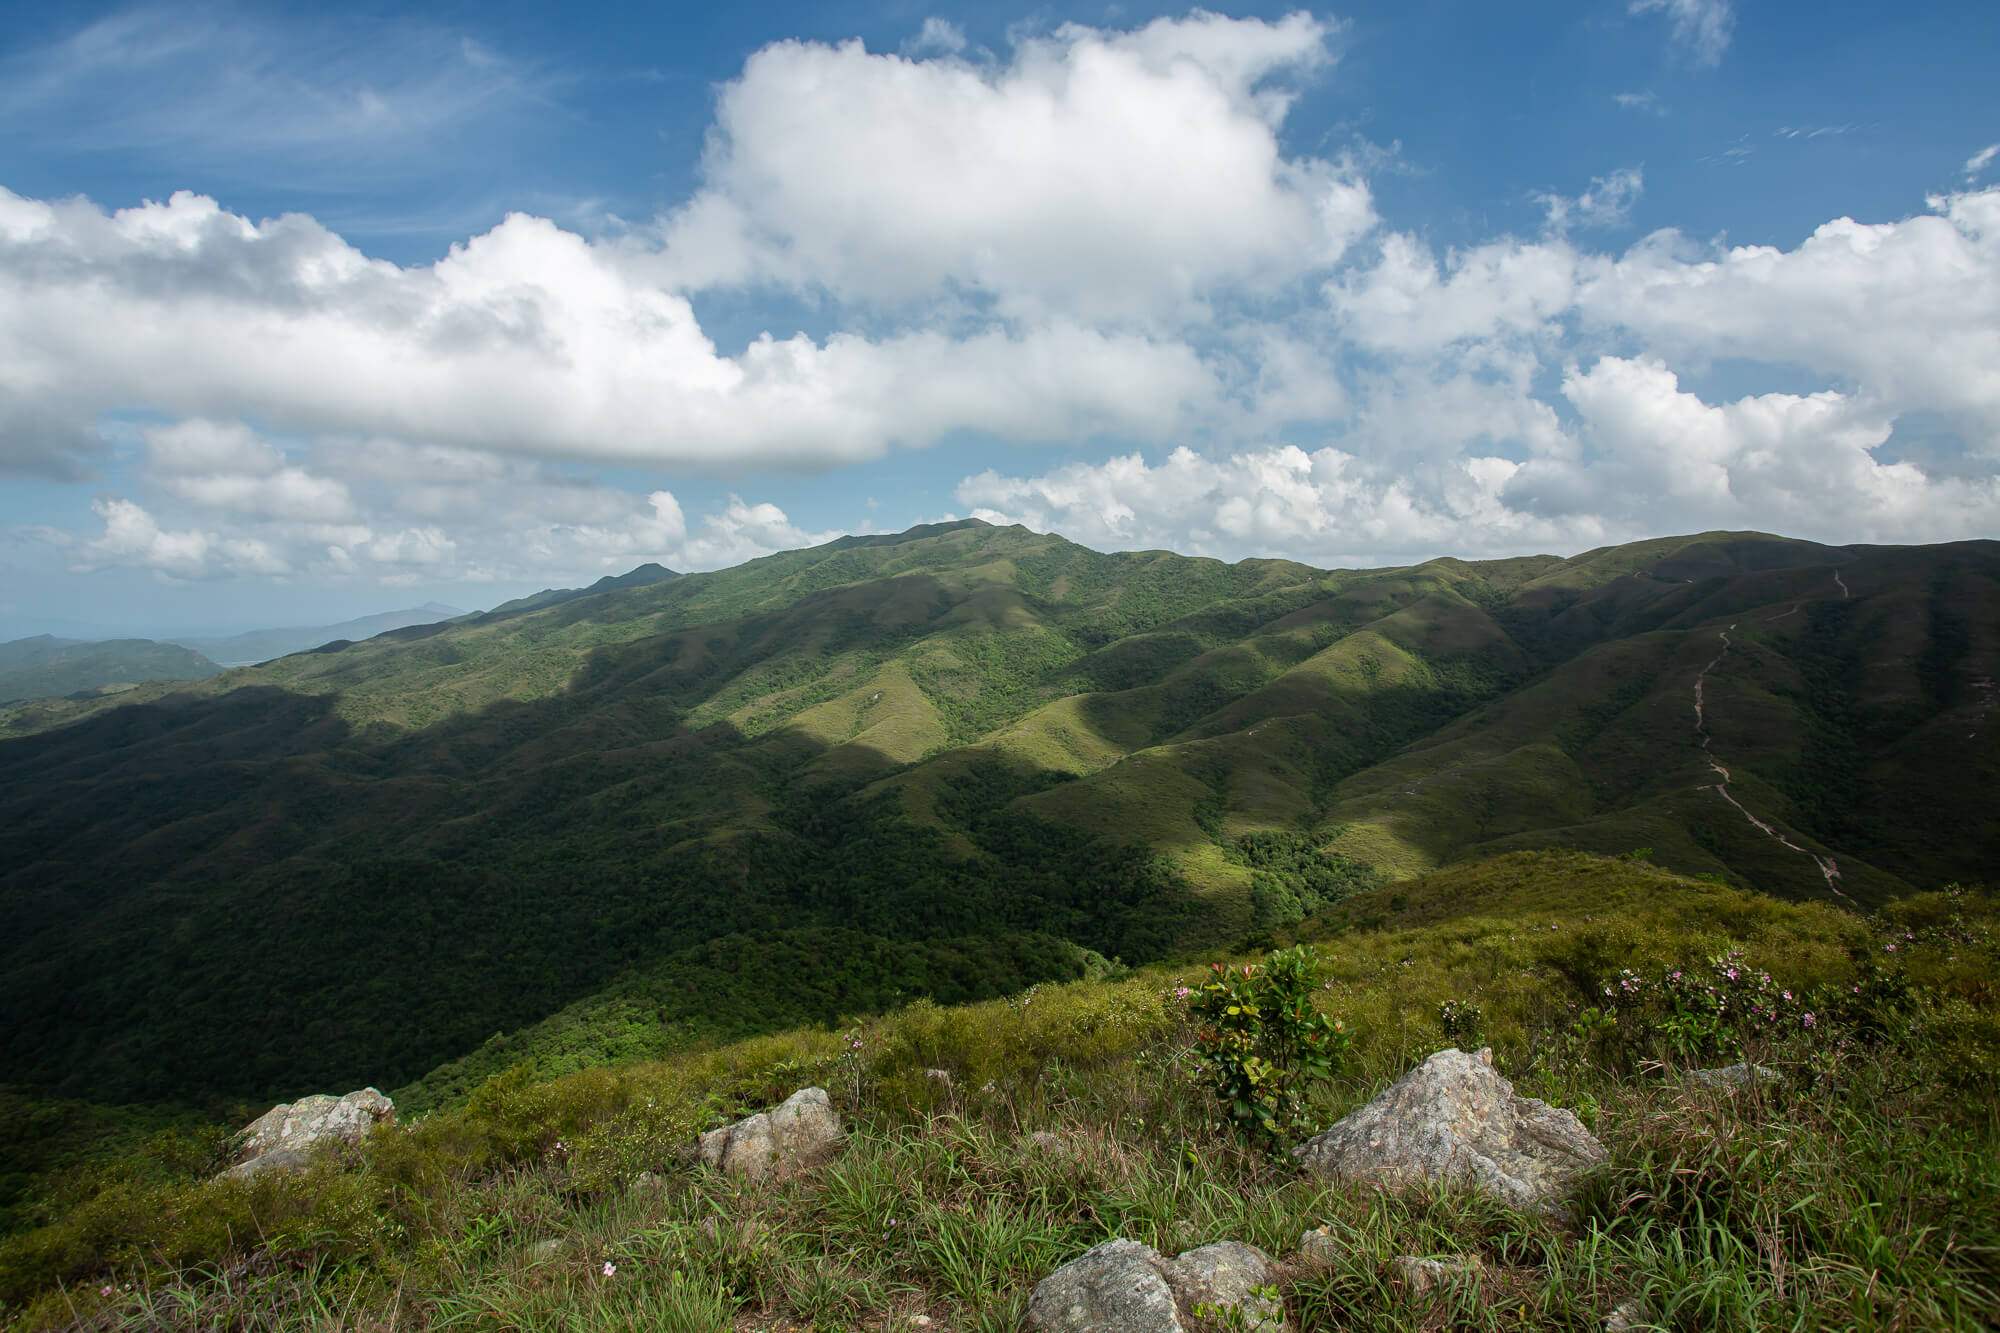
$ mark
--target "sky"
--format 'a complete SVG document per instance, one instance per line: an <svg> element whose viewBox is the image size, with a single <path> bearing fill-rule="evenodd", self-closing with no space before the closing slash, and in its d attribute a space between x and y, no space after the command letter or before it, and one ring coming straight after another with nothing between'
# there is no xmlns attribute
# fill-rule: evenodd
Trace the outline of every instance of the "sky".
<svg viewBox="0 0 2000 1333"><path fill-rule="evenodd" d="M1335 7L854 3L761 6L37 4L0 0L0 635L187 634L323 622L432 600L467 609L653 562L699 571L851 533L971 516L1059 533L1089 546L1354 566L1556 552L1678 532L1750 528L1833 542L1911 543L2000 535L2000 4L1766 0L1386 0Z"/></svg>

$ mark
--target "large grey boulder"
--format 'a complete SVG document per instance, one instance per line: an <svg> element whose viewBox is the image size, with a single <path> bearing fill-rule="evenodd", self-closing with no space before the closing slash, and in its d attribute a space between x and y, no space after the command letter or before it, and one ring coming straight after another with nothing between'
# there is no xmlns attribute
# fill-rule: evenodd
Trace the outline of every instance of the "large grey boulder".
<svg viewBox="0 0 2000 1333"><path fill-rule="evenodd" d="M839 1118L824 1089L815 1087L799 1090L779 1106L699 1136L697 1151L701 1163L753 1180L769 1175L781 1177L826 1160L838 1147L841 1131Z"/></svg>
<svg viewBox="0 0 2000 1333"><path fill-rule="evenodd" d="M1551 1209L1580 1176L1606 1159L1606 1151L1571 1112L1514 1094L1513 1085L1493 1068L1490 1048L1471 1055L1456 1049L1439 1051L1400 1078L1377 1098L1293 1151L1303 1167L1327 1179L1345 1182L1399 1184L1438 1182L1481 1189L1520 1209Z"/></svg>
<svg viewBox="0 0 2000 1333"><path fill-rule="evenodd" d="M394 1103L372 1086L338 1098L324 1094L310 1096L293 1103L277 1105L240 1133L236 1162L221 1174L234 1177L248 1177L271 1169L296 1169L309 1164L314 1147L327 1142L356 1143L379 1123L394 1122Z"/></svg>
<svg viewBox="0 0 2000 1333"><path fill-rule="evenodd" d="M1201 1307L1237 1313L1242 1328L1277 1333L1286 1327L1278 1303L1251 1290L1269 1280L1274 1265L1270 1257L1254 1247L1233 1241L1207 1245L1168 1261L1150 1246L1121 1238L1105 1242L1052 1273L1037 1285L1029 1301L1028 1326L1037 1333L1186 1333L1188 1326L1182 1315Z"/></svg>
<svg viewBox="0 0 2000 1333"><path fill-rule="evenodd" d="M1236 1311L1241 1317L1239 1327L1273 1333L1285 1328L1282 1306L1275 1299L1253 1290L1268 1283L1274 1267L1272 1257L1255 1247L1241 1242L1223 1241L1186 1251L1167 1265L1167 1282L1182 1303L1192 1308L1211 1307L1218 1311Z"/></svg>

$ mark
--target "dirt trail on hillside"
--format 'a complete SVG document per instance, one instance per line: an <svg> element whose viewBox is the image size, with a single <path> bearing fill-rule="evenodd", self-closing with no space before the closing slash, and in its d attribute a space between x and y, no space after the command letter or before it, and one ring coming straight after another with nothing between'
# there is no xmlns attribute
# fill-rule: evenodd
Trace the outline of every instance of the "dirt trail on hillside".
<svg viewBox="0 0 2000 1333"><path fill-rule="evenodd" d="M1841 873L1835 858L1816 854L1792 841L1772 825L1759 818L1740 802L1729 790L1732 780L1730 772L1713 754L1705 716L1705 683L1707 675L1727 657L1731 647L1729 633L1738 627L1733 623L1726 630L1718 633L1722 649L1699 673L1694 683L1695 732L1708 765L1720 781L1702 786L1696 790L1713 790L1742 814L1749 823L1785 847L1811 858L1819 868L1831 894L1852 901L1838 886ZM1845 598L1850 593L1836 570L1834 577Z"/></svg>

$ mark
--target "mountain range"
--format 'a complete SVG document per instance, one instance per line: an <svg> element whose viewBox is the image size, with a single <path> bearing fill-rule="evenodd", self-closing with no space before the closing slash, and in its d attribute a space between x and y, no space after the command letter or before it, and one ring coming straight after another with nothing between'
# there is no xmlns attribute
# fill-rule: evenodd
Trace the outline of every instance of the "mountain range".
<svg viewBox="0 0 2000 1333"><path fill-rule="evenodd" d="M2000 543L1830 547L1753 533L1705 533L1556 556L1334 572L1271 559L1229 564L1159 552L1100 554L1055 537L968 521L835 542L701 575L657 570L181 684L142 685L111 700L39 700L0 713L0 1083L110 1101L276 1096L310 1086L460 1086L510 1062L596 1058L885 1008L922 993L951 1001L1257 937L1369 885L1504 851L1561 846L1630 855L1782 896L1864 906L1990 871L2000 853L1993 684L2000 644Z"/></svg>
<svg viewBox="0 0 2000 1333"><path fill-rule="evenodd" d="M380 613L330 625L261 629L223 637L175 639L171 641L190 648L225 666L247 665L313 649L331 642L366 640L386 631L447 620L466 614L458 609L434 602L422 606Z"/></svg>

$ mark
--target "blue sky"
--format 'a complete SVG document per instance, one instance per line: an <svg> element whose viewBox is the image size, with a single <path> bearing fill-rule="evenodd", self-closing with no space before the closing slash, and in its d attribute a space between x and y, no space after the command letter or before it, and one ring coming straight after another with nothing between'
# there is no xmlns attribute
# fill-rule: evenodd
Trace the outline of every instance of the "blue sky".
<svg viewBox="0 0 2000 1333"><path fill-rule="evenodd" d="M0 31L0 633L167 633L321 621L434 599L467 608L655 560L703 569L833 535L971 514L1058 531L1093 546L1358 564L1580 549L1660 533L1745 526L1843 542L1991 536L2000 517L2000 6L1629 0L1514 6L1434 1L1331 8L872 4L754 7L5 5Z"/></svg>

